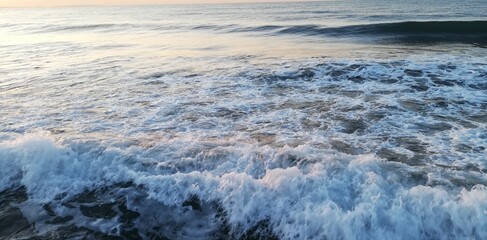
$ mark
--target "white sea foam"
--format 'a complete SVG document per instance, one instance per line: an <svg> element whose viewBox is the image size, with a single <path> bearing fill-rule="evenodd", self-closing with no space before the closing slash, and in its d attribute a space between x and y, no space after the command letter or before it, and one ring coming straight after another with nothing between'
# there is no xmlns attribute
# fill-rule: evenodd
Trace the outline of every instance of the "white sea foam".
<svg viewBox="0 0 487 240"><path fill-rule="evenodd" d="M71 148L56 143L54 139L46 133L30 133L32 134L21 135L12 140L4 141L0 144L0 160L2 175L2 180L1 191L16 185L25 185L34 202L46 202L51 201L59 195L64 193L73 194L78 193L86 188L91 188L108 184L113 181L123 181L124 177L119 169L124 167L121 162L119 150L110 149L106 149L102 151L91 146L87 143L83 143L88 150L84 152L75 151Z"/></svg>
<svg viewBox="0 0 487 240"><path fill-rule="evenodd" d="M129 168L129 161L122 161L121 149L108 149L93 157L93 146L89 143L71 143L65 145L44 134L29 134L1 144L2 182L2 190L16 183L26 186L32 202L52 202L59 193L77 194L85 190L122 181L131 181L143 187L149 198L168 206L180 206L192 196L197 196L202 202L218 202L226 213L228 222L236 234L250 228L261 221L268 221L274 233L286 239L320 239L325 238L342 239L393 239L459 237L472 237L481 239L487 237L484 231L487 220L487 189L482 184L469 189L454 190L450 187L418 184L414 178L419 173L443 171L430 167L417 168L401 164L386 162L371 154L354 156L328 152L303 146L295 148L270 149L253 145L239 148L221 146L213 148L228 153L219 157L226 159L226 165L203 171L198 166L184 173L158 174L156 169ZM254 164L262 164L253 159L260 155L259 161L283 165L281 155L295 152L309 158L285 167L270 168L260 175ZM78 224L91 228L108 232L116 226L116 222L102 220L94 225L79 215ZM193 149L190 145L205 144L194 139L182 139L172 143L183 151ZM211 153L208 152L203 167L211 163ZM130 208L143 210L147 205L134 205ZM89 148L89 152L80 152L75 149ZM136 149L133 154L136 158L141 155Z"/></svg>

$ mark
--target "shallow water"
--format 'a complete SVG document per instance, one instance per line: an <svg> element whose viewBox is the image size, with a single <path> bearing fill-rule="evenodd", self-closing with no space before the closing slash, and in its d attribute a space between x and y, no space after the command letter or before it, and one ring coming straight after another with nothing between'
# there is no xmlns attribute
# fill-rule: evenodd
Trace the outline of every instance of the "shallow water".
<svg viewBox="0 0 487 240"><path fill-rule="evenodd" d="M353 2L205 5L183 6L46 8L42 9L0 9L0 225L0 238L80 239L135 238L160 239L487 239L487 149L487 41L485 3L480 1L389 3L381 1Z"/></svg>

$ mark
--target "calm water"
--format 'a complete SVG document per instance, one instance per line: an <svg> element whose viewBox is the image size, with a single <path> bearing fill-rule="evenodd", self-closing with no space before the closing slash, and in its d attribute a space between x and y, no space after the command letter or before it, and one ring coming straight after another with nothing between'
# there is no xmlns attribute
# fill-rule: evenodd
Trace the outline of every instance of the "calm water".
<svg viewBox="0 0 487 240"><path fill-rule="evenodd" d="M0 10L0 239L109 239L487 239L487 4L485 0L463 1L340 1L305 3L48 8Z"/></svg>

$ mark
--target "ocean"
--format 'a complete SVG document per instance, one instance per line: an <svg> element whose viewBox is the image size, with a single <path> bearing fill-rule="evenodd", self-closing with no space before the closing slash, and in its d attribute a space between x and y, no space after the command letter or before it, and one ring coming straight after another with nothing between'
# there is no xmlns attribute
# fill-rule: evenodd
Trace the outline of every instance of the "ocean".
<svg viewBox="0 0 487 240"><path fill-rule="evenodd" d="M416 0L408 1L364 0L344 0L323 2L235 4L29 8L0 8L0 239L385 239L487 239L487 2L483 0Z"/></svg>

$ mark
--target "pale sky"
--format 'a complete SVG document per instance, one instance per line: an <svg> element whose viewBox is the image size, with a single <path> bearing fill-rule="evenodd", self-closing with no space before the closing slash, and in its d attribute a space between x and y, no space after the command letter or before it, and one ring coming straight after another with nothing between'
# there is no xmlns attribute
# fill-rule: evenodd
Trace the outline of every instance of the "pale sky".
<svg viewBox="0 0 487 240"><path fill-rule="evenodd" d="M61 6L84 5L134 5L157 4L175 4L198 3L219 3L252 2L274 2L293 1L295 2L299 0L0 0L0 7L33 7L56 6Z"/></svg>

